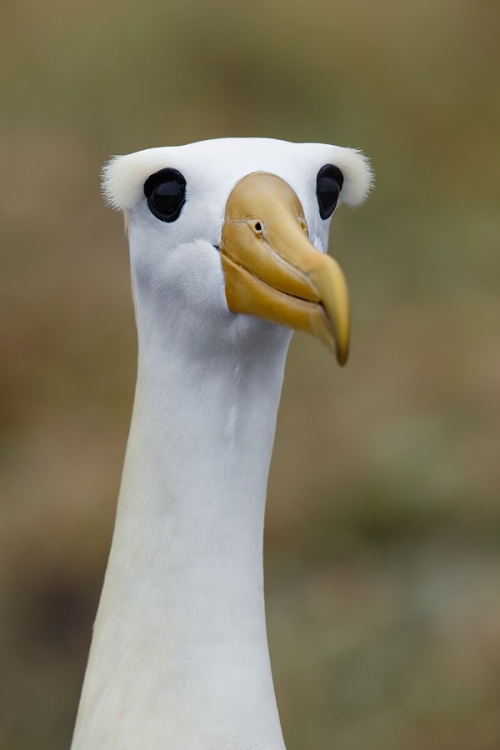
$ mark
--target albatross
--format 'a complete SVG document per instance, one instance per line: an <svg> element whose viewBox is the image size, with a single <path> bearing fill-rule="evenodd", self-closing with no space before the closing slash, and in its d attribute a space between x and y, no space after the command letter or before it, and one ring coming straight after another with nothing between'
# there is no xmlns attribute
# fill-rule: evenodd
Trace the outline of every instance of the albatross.
<svg viewBox="0 0 500 750"><path fill-rule="evenodd" d="M110 206L123 211L130 247L133 293L139 345L137 385L111 549L95 625L71 750L285 750L272 680L265 621L263 574L263 531L267 481L287 351L293 328L314 334L345 364L349 346L349 302L346 282L338 263L326 253L331 215L339 204L360 205L369 191L372 179L368 160L357 150L322 144L288 142L269 139L220 139L173 147L154 148L111 159L104 172L104 192Z"/></svg>

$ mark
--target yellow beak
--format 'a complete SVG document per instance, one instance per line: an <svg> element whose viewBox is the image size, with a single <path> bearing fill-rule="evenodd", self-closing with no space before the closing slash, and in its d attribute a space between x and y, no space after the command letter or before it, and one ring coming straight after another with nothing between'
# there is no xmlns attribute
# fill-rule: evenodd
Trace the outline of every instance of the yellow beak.
<svg viewBox="0 0 500 750"><path fill-rule="evenodd" d="M344 365L348 358L350 335L349 295L344 275L334 259L316 249L310 241L302 206L294 190L282 179L269 173L255 172L245 177L235 186L228 199L221 241L221 256L226 281L225 286L228 305L233 312L254 315L284 326L305 331L318 337L331 351L335 351L339 364Z"/></svg>

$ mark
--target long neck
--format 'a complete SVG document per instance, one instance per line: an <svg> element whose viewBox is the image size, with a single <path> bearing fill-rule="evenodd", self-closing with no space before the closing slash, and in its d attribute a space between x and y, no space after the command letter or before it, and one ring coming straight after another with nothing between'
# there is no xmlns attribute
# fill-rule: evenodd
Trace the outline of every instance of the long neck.
<svg viewBox="0 0 500 750"><path fill-rule="evenodd" d="M174 340L167 344L145 334L141 340L138 383L112 546L71 750L242 750L248 746L260 750L283 750L283 745L270 669L264 614L262 545L266 488L288 338L283 336L257 357L225 349L223 355L197 360L179 351Z"/></svg>

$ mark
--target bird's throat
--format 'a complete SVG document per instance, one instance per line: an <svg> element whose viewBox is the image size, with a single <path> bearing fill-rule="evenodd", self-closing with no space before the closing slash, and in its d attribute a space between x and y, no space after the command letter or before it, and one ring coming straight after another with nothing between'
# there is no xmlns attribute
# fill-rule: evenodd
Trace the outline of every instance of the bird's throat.
<svg viewBox="0 0 500 750"><path fill-rule="evenodd" d="M260 357L224 356L217 366L171 356L166 347L159 358L156 344L154 363L147 346L142 346L135 404L111 552L97 618L72 749L125 750L159 749L180 750L232 750L241 747L241 737L250 737L254 749L279 750L283 747L269 663L264 613L262 547L266 487L288 339L286 335Z"/></svg>

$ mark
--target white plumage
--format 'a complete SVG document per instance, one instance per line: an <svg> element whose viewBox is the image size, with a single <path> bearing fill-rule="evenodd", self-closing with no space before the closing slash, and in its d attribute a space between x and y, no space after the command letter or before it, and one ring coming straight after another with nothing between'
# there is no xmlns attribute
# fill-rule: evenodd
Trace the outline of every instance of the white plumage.
<svg viewBox="0 0 500 750"><path fill-rule="evenodd" d="M113 540L72 746L73 750L284 750L270 669L264 613L262 547L266 486L290 330L263 319L231 312L226 301L225 278L219 250L227 200L236 184L252 172L267 172L289 184L302 204L310 239L319 251L327 251L329 221L319 217L315 178L323 164L334 164L345 177L340 199L358 205L368 192L372 178L366 160L358 151L320 144L295 144L267 139L222 139L178 147L153 149L113 159L105 170L104 192L111 205L125 212L130 243L133 289L139 341L138 380ZM185 177L185 203L176 221L159 220L151 212L143 190L146 178L162 169L175 169Z"/></svg>

